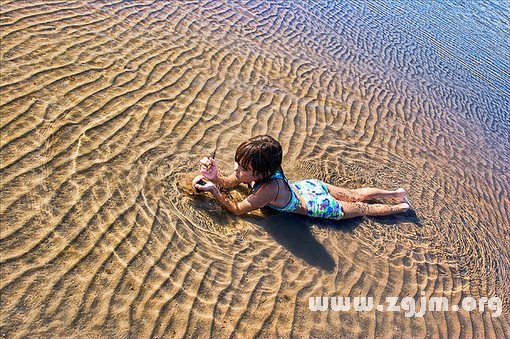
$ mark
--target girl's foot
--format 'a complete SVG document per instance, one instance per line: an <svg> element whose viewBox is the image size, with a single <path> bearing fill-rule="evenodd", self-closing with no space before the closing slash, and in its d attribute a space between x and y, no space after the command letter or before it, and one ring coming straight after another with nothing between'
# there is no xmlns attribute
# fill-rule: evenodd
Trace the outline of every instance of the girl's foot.
<svg viewBox="0 0 510 339"><path fill-rule="evenodd" d="M407 196L407 193L405 189L403 188L399 188L393 192L393 199L397 202L404 203L404 202L410 205L410 204L406 196Z"/></svg>
<svg viewBox="0 0 510 339"><path fill-rule="evenodd" d="M404 201L404 202L410 206L410 208L414 208L413 207L408 196L407 195L403 197Z"/></svg>
<svg viewBox="0 0 510 339"><path fill-rule="evenodd" d="M401 212L405 212L409 210L411 206L407 203L402 203L398 205L397 205L400 209Z"/></svg>
<svg viewBox="0 0 510 339"><path fill-rule="evenodd" d="M398 188L395 192L398 197L402 199L407 195L407 193L405 189L403 188Z"/></svg>

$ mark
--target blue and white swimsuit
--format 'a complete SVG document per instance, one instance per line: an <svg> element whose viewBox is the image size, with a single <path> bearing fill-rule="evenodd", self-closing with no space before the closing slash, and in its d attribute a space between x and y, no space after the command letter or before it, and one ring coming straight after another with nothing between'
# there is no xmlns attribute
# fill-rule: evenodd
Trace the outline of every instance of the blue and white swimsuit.
<svg viewBox="0 0 510 339"><path fill-rule="evenodd" d="M339 220L345 215L341 205L330 193L325 183L316 179L310 179L289 183L282 170L280 168L270 179L283 179L287 184L291 192L291 199L285 206L279 207L268 204L267 206L279 211L288 212L294 212L300 205L300 201L294 190L294 189L303 197L306 202L307 212L307 216ZM260 187L260 184L255 184L254 191Z"/></svg>

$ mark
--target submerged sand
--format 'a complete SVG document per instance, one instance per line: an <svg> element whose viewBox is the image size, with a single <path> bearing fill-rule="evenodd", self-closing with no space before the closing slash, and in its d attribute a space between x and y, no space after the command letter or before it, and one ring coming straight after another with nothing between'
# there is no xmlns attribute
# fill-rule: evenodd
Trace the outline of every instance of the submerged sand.
<svg viewBox="0 0 510 339"><path fill-rule="evenodd" d="M1 145L0 333L9 337L41 336L186 337L265 337L426 336L501 337L510 335L509 145L509 94L478 74L427 35L414 35L385 20L374 6L310 2L67 1L63 2L3 1L1 7ZM188 187L201 157L217 150L217 158L226 173L232 166L235 147L249 136L268 133L279 139L285 151L284 171L292 180L314 177L345 187L375 186L390 189L406 187L415 206L413 212L384 218L360 218L343 222L322 221L267 211L237 218L222 210L210 196L195 193ZM403 312L310 311L309 296L373 296L375 304L383 304L386 297L426 296L445 296L454 304L466 297L499 296L503 302L502 315L492 318L493 312L426 312L423 317L405 317ZM241 190L231 193L239 199L247 192Z"/></svg>

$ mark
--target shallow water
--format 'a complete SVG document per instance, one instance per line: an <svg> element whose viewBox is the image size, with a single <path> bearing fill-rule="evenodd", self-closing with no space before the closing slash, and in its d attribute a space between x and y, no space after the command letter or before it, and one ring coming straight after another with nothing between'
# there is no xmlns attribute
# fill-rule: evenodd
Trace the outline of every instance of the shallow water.
<svg viewBox="0 0 510 339"><path fill-rule="evenodd" d="M503 1L406 3L378 1L347 3L298 2L80 1L53 2L3 1L0 18L2 43L1 112L1 301L0 333L16 337L28 335L179 336L439 336L509 336L510 252L509 222L510 82L508 3ZM224 173L231 169L236 146L248 137L269 132L284 145L284 170L292 180L314 177L345 187L375 186L390 189L405 187L410 193L415 212L383 218L359 218L339 223L264 211L237 218L221 209L210 196L193 193L188 182L196 174L198 159L215 151ZM403 312L310 312L309 296L373 296L376 303L384 303L384 297L420 297L422 290L426 296L444 296L457 304L464 296L499 296L503 301L503 315L491 318L491 312L426 312L423 317L405 317ZM241 199L247 190L232 191L233 198Z"/></svg>

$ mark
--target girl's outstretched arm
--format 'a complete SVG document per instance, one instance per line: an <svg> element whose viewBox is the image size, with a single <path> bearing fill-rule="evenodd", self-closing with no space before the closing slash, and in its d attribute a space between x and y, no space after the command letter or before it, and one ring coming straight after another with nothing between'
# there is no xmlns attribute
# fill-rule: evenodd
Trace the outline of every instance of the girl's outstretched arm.
<svg viewBox="0 0 510 339"><path fill-rule="evenodd" d="M237 178L233 172L232 174L228 176L224 176L220 174L218 175L217 180L213 181L214 184L222 188L232 188L237 186L241 183L240 182Z"/></svg>
<svg viewBox="0 0 510 339"><path fill-rule="evenodd" d="M199 180L195 180L192 185L200 190L211 192L217 201L228 210L236 215L241 215L263 207L274 199L277 193L278 188L274 182L267 184L265 188L259 190L259 192L250 195L241 202L235 202L231 200L211 182L209 182L203 185L198 184Z"/></svg>

